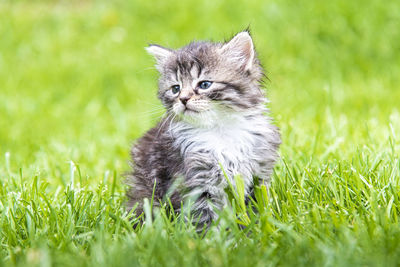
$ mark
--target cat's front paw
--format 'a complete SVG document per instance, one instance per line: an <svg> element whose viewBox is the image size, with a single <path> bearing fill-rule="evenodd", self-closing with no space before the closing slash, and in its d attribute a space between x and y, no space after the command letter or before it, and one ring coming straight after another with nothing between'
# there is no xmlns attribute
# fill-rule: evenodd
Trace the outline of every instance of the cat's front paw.
<svg viewBox="0 0 400 267"><path fill-rule="evenodd" d="M217 215L213 209L211 208L203 208L205 209L197 210L193 211L193 221L195 224L198 230L200 231L206 228L206 229L209 228L209 227L213 221L217 219Z"/></svg>

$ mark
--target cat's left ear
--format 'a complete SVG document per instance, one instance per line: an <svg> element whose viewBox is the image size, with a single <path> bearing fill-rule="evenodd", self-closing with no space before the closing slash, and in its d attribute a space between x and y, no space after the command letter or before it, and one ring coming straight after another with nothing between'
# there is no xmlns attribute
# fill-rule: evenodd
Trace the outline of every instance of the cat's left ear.
<svg viewBox="0 0 400 267"><path fill-rule="evenodd" d="M157 65L161 65L162 64L172 55L173 51L167 48L165 48L161 46L153 44L152 44L147 47L146 46L146 51L150 54L156 59L157 63Z"/></svg>
<svg viewBox="0 0 400 267"><path fill-rule="evenodd" d="M254 59L254 54L255 54L253 42L249 32L243 31L234 36L230 41L224 44L221 48L221 54L225 55L234 61L238 63L241 68L244 68L245 71L251 69Z"/></svg>

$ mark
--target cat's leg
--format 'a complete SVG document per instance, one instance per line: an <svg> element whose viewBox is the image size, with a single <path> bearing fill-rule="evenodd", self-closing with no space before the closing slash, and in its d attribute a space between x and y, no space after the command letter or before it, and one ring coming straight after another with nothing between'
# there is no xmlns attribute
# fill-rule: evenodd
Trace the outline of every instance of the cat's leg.
<svg viewBox="0 0 400 267"><path fill-rule="evenodd" d="M198 223L198 227L208 226L212 221L217 219L217 215L216 210L221 210L226 203L226 195L224 189L227 186L221 170L219 169L218 164L205 162L199 163L198 160L196 166L191 165L186 171L185 191L184 196L185 202L189 201L193 201L191 208L192 214L196 223Z"/></svg>
<svg viewBox="0 0 400 267"><path fill-rule="evenodd" d="M128 176L126 183L129 187L127 193L128 200L127 205L129 209L135 208L135 212L136 216L140 216L143 212L143 201L146 197L149 200L154 199L153 205L156 207L159 206L159 200L161 200L163 193L162 188L156 178L149 176L145 177L140 175L140 172L137 171Z"/></svg>

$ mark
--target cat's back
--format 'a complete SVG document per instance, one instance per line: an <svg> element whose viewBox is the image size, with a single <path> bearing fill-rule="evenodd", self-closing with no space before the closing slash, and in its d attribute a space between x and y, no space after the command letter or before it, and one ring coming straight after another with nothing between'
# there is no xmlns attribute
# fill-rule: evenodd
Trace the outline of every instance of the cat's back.
<svg viewBox="0 0 400 267"><path fill-rule="evenodd" d="M130 188L128 195L129 201L128 206L132 207L136 203L145 198L152 198L154 187L154 198L161 200L164 196L170 185L172 177L180 170L180 157L179 152L174 148L172 136L168 133L167 120L164 119L159 122L157 126L151 129L147 132L132 146L131 153L131 163L133 171L128 175L126 183ZM141 207L138 208L140 212Z"/></svg>
<svg viewBox="0 0 400 267"><path fill-rule="evenodd" d="M149 174L153 172L154 174L154 169L160 168L164 168L168 167L168 162L176 162L170 157L175 156L176 158L176 149L174 149L174 140L172 136L168 131L168 127L171 122L166 119L162 119L155 127L147 131L132 147L131 152L131 156L134 164L136 168L144 168L147 173Z"/></svg>

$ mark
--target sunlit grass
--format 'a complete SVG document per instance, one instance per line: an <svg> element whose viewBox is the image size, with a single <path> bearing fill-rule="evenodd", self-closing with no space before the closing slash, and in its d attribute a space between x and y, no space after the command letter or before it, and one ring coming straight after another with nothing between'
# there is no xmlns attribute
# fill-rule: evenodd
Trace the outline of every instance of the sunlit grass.
<svg viewBox="0 0 400 267"><path fill-rule="evenodd" d="M398 1L333 1L329 2L255 1L96 1L4 1L0 4L0 263L5 265L122 266L151 265L190 266L278 266L396 266L400 260L400 227L398 221L400 202L400 92L399 88L400 58L400 6ZM177 48L194 39L224 40L250 25L260 60L266 68L269 79L265 83L273 116L282 133L281 158L276 167L271 186L256 191L256 199L246 207L240 189L230 192L232 201L208 232L198 233L187 217L170 214L165 209L155 210L155 217L147 216L145 225L136 225L137 219L125 212L123 175L129 168L129 148L133 141L156 123L163 110L156 97L156 74L152 60L143 49L150 42ZM150 204L147 212L152 213Z"/></svg>

